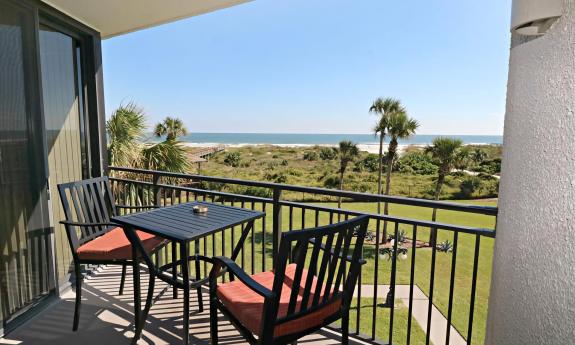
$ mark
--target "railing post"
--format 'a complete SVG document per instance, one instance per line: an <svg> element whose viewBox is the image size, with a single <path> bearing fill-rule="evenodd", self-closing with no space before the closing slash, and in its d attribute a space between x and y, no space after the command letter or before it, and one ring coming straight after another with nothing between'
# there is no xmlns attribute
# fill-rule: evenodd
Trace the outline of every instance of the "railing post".
<svg viewBox="0 0 575 345"><path fill-rule="evenodd" d="M161 207L161 198L160 189L158 186L160 179L160 175L155 173L153 173L153 182L154 188L153 186L154 196L154 205L157 207Z"/></svg>
<svg viewBox="0 0 575 345"><path fill-rule="evenodd" d="M273 190L273 208L272 212L273 218L273 225L272 229L273 233L273 247L272 254L274 266L275 268L275 263L279 250L279 245L282 229L281 231L282 219L281 206L280 202L281 196L281 189L276 186Z"/></svg>

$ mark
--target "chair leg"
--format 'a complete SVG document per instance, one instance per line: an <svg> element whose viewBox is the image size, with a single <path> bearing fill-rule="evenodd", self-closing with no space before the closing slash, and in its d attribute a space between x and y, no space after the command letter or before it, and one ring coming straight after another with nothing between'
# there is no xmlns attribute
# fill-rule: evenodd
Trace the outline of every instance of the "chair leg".
<svg viewBox="0 0 575 345"><path fill-rule="evenodd" d="M211 341L211 345L218 345L218 318L217 314L218 314L217 306L215 300L215 296L212 296L212 294L210 291L210 329Z"/></svg>
<svg viewBox="0 0 575 345"><path fill-rule="evenodd" d="M77 331L79 322L80 311L81 303L81 299L82 283L83 277L81 272L81 268L79 264L75 263L75 287L76 291L75 303L75 307L73 323L73 331Z"/></svg>
<svg viewBox="0 0 575 345"><path fill-rule="evenodd" d="M122 266L122 272L120 286L119 291L119 295L123 295L124 288L126 275L127 265L125 262Z"/></svg>
<svg viewBox="0 0 575 345"><path fill-rule="evenodd" d="M349 343L349 311L346 311L342 317L342 325L341 329L342 337L341 341L342 345L348 345Z"/></svg>

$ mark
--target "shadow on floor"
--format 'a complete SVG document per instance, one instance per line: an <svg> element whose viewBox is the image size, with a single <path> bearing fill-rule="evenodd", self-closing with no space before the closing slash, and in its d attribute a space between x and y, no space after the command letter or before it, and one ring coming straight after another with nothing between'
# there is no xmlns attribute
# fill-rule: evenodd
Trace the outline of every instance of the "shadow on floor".
<svg viewBox="0 0 575 345"><path fill-rule="evenodd" d="M120 267L109 266L85 280L79 328L77 332L72 332L72 322L74 306L74 291L68 292L52 306L27 323L0 340L0 344L49 345L63 345L70 344L87 345L96 344L101 345L130 344L132 338L133 316L133 290L131 279L127 279L123 295L117 295L120 279ZM172 298L171 288L164 284L156 282L155 294L160 296L151 309L143 334L138 344L182 344L182 302L180 293L177 300ZM191 306L190 329L190 344L209 345L209 310L199 313L196 293L192 291L190 302ZM226 345L245 344L244 340L229 322L221 316L219 325L220 343ZM322 331L299 340L298 344L340 344L338 335L328 331ZM147 277L144 273L142 277L142 291L144 295L147 287ZM204 304L208 303L207 294L204 293Z"/></svg>

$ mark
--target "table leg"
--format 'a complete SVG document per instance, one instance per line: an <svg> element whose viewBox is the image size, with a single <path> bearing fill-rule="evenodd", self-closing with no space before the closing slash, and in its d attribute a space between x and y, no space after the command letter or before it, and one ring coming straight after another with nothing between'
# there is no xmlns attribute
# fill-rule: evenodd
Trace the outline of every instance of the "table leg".
<svg viewBox="0 0 575 345"><path fill-rule="evenodd" d="M172 277L174 281L177 281L177 267L178 269L177 260L177 249L176 242L172 241L171 255L172 257ZM177 299L178 297L178 290L175 284L173 287L173 299Z"/></svg>
<svg viewBox="0 0 575 345"><path fill-rule="evenodd" d="M201 280L200 263L198 259L199 251L199 240L196 240L194 245L195 249L195 280L197 281ZM199 284L196 289L199 307L199 311L200 313L204 311L203 303L202 288Z"/></svg>
<svg viewBox="0 0 575 345"><path fill-rule="evenodd" d="M189 261L187 260L189 255L189 246L187 242L182 242L184 243L180 243L180 257L182 264L183 293L183 344L188 345L189 341L189 319L190 315L189 304L190 291L189 276Z"/></svg>
<svg viewBox="0 0 575 345"><path fill-rule="evenodd" d="M253 227L255 221L251 221L247 223L242 232L240 238L236 244L232 252L231 259L235 261L238 256L242 250L243 249L243 245L246 239Z"/></svg>

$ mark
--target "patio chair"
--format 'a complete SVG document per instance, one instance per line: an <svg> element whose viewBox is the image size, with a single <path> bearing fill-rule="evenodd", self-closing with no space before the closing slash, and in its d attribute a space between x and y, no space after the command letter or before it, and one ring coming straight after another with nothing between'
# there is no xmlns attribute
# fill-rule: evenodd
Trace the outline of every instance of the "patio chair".
<svg viewBox="0 0 575 345"><path fill-rule="evenodd" d="M291 343L308 334L312 333L341 318L342 344L348 344L349 322L349 310L360 267L365 262L362 258L362 250L369 218L365 215L350 220L327 226L283 233L281 237L279 252L275 259L273 270L248 276L231 258L215 257L213 267L210 273L210 328L212 345L218 345L218 310L224 314L250 344L284 344ZM230 282L218 284L218 277L227 271L230 276ZM292 264L287 262L293 246Z"/></svg>
<svg viewBox="0 0 575 345"><path fill-rule="evenodd" d="M116 205L111 189L108 177L100 177L57 185L66 220L60 222L65 228L72 253L75 272L75 282L76 294L73 327L74 332L78 328L81 300L82 282L83 278L80 265L85 264L101 264L122 265L122 271L119 294L123 294L127 265L132 263L132 247L122 228L110 222L110 217L116 215L119 208L134 211L155 208L155 206L134 206ZM164 246L166 240L150 234L138 231L138 235L142 241L146 250L152 253ZM139 315L140 307L135 303L135 314L137 319Z"/></svg>

